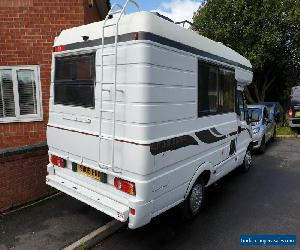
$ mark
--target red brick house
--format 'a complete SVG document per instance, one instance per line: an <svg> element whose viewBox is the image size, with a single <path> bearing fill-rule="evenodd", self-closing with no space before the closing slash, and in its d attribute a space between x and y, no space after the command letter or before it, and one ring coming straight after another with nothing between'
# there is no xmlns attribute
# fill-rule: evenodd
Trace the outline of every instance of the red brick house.
<svg viewBox="0 0 300 250"><path fill-rule="evenodd" d="M109 0L0 0L0 7L0 212L40 198L48 195L53 191L45 185L46 167L48 160L46 140L46 126L48 119L48 109L52 48L54 38L64 29L101 20L105 17L110 7Z"/></svg>

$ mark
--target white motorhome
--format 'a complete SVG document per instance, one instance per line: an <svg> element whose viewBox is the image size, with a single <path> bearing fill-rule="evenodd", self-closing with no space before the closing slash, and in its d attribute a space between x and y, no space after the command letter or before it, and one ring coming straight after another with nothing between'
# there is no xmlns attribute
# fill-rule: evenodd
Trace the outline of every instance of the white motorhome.
<svg viewBox="0 0 300 250"><path fill-rule="evenodd" d="M252 81L251 63L236 52L220 43L211 40L162 18L154 13L140 12L124 15L124 10L128 2L121 11L111 11L108 16L115 15L103 21L65 30L55 40L53 57L49 117L47 132L50 162L48 166L47 184L123 222L127 221L129 228L138 228L150 222L152 218L181 203L186 217L192 217L198 214L202 205L205 188L239 166L246 172L251 165L252 132L246 117L246 106L243 95L243 88Z"/></svg>

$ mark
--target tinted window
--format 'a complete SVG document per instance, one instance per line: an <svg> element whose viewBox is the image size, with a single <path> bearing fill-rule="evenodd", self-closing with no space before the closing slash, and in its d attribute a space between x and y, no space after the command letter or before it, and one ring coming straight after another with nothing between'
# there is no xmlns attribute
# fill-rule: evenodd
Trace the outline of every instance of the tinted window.
<svg viewBox="0 0 300 250"><path fill-rule="evenodd" d="M235 75L233 71L228 70L224 69L220 69L219 72L219 89L218 94L219 92L218 108L219 112L234 112L234 107L235 101L234 103L235 97Z"/></svg>
<svg viewBox="0 0 300 250"><path fill-rule="evenodd" d="M58 57L55 60L55 68L54 91L54 103L59 104L75 106L90 107L95 107L95 99L94 95L95 81L95 53L89 54L76 56Z"/></svg>
<svg viewBox="0 0 300 250"><path fill-rule="evenodd" d="M206 64L199 63L198 74L198 116L201 116L211 114L216 114L217 112L217 98L218 94L217 91L218 91L217 87L218 79L218 69L217 67Z"/></svg>
<svg viewBox="0 0 300 250"><path fill-rule="evenodd" d="M198 115L199 117L207 115L217 114L221 113L234 112L235 94L235 79L234 72L230 70L224 69L217 66L205 63L199 62L198 69Z"/></svg>

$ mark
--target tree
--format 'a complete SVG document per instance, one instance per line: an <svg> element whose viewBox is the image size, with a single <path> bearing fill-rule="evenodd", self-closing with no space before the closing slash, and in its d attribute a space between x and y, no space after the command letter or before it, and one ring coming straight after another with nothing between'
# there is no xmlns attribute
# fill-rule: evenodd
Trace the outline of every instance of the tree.
<svg viewBox="0 0 300 250"><path fill-rule="evenodd" d="M299 37L300 29L300 0L207 0L199 9L193 19L194 24L193 29L197 31L201 34L216 41L219 41L235 50L250 60L252 64L254 76L253 82L245 92L250 102L263 101L273 90L275 85L280 84L279 90L288 88L288 85L300 83L300 41Z"/></svg>

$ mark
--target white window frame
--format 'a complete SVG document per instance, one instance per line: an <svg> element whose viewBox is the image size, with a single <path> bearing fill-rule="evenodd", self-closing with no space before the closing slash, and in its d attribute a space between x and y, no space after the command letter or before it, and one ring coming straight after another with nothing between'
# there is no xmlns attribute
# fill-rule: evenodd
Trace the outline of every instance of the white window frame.
<svg viewBox="0 0 300 250"><path fill-rule="evenodd" d="M43 119L42 98L41 86L40 75L40 67L37 65L27 65L23 66L22 65L18 66L0 66L0 70L11 70L12 72L13 89L15 106L15 117L8 117L0 118L0 123L26 122L38 121L42 121ZM20 115L19 98L18 86L17 73L18 70L30 70L34 71L36 86L36 96L37 114Z"/></svg>

